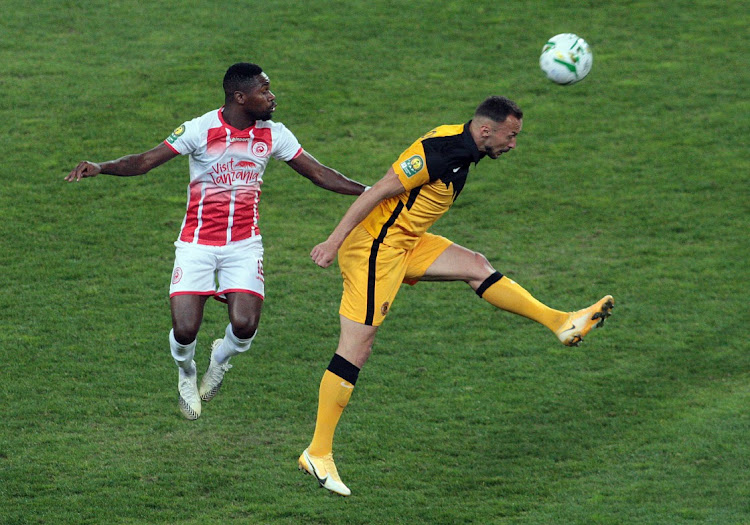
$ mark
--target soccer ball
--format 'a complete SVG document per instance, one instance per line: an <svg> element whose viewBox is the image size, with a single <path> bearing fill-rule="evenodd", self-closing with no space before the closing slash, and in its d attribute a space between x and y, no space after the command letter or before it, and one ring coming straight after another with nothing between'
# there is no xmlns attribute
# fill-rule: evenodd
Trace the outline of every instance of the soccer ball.
<svg viewBox="0 0 750 525"><path fill-rule="evenodd" d="M586 77L590 71L593 63L593 55L588 45L584 39L572 33L563 33L551 37L544 46L540 58L540 67L549 79L558 84L564 85L576 83Z"/></svg>

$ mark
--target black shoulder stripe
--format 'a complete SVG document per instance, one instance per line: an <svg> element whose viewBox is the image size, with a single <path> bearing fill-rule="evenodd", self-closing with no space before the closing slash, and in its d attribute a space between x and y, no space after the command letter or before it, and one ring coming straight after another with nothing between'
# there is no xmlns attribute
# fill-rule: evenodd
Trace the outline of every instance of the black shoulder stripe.
<svg viewBox="0 0 750 525"><path fill-rule="evenodd" d="M422 187L423 186L418 186L420 187L415 188L410 192L406 205L407 210L410 210L419 194Z"/></svg>
<svg viewBox="0 0 750 525"><path fill-rule="evenodd" d="M403 209L404 206L402 201L399 200L397 205L389 218L386 222L381 229L380 233L377 240L380 242L385 239L388 229L393 225Z"/></svg>

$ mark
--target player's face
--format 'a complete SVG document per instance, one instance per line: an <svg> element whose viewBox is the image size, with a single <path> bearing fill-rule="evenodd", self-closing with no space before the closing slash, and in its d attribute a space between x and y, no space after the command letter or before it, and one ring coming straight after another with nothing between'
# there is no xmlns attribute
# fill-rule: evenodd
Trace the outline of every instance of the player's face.
<svg viewBox="0 0 750 525"><path fill-rule="evenodd" d="M248 115L255 120L270 120L276 107L275 96L270 89L270 81L266 73L262 73L254 78L257 82L252 89L245 93L246 101L244 107Z"/></svg>
<svg viewBox="0 0 750 525"><path fill-rule="evenodd" d="M522 128L522 120L510 114L503 123L498 123L489 121L486 125L487 129L483 129L483 152L492 159L496 159L504 153L516 147L516 138Z"/></svg>

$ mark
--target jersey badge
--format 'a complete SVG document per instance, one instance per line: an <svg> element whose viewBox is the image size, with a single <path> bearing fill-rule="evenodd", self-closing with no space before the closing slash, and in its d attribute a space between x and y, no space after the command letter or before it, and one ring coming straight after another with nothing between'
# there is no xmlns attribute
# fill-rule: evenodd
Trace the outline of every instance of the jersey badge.
<svg viewBox="0 0 750 525"><path fill-rule="evenodd" d="M270 151L268 146L265 142L261 141L254 141L251 146L251 151L253 155L263 158L269 155Z"/></svg>
<svg viewBox="0 0 750 525"><path fill-rule="evenodd" d="M167 139L168 144L173 144L177 139L179 137L184 134L185 130L185 126L184 125L180 125L179 127L175 129L172 133Z"/></svg>
<svg viewBox="0 0 750 525"><path fill-rule="evenodd" d="M389 306L390 306L388 301L387 301L383 303L380 310L382 316L386 316L389 310Z"/></svg>
<svg viewBox="0 0 750 525"><path fill-rule="evenodd" d="M410 177L421 171L424 166L424 161L422 157L418 155L415 155L402 162L400 166L407 177Z"/></svg>

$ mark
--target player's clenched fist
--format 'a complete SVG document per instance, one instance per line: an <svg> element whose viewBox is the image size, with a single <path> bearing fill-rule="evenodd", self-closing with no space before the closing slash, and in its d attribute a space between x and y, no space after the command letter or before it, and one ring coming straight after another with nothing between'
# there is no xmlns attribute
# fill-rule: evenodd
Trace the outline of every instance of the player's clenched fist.
<svg viewBox="0 0 750 525"><path fill-rule="evenodd" d="M311 252L311 258L317 265L323 268L326 268L331 265L337 254L337 247L330 241L328 240L315 246Z"/></svg>

